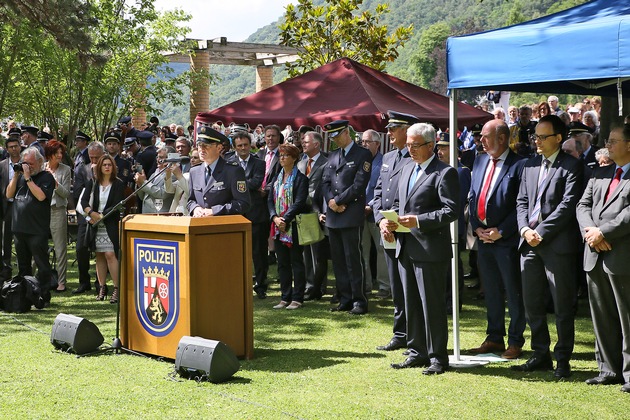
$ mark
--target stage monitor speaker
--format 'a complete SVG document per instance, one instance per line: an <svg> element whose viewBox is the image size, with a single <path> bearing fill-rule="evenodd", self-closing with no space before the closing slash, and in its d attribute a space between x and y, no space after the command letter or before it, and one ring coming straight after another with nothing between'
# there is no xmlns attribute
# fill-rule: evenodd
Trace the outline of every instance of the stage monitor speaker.
<svg viewBox="0 0 630 420"><path fill-rule="evenodd" d="M70 351L80 355L97 350L104 340L104 338L95 324L85 319L71 315L60 313L56 318L53 324L51 336L51 343L56 348L66 351Z"/></svg>
<svg viewBox="0 0 630 420"><path fill-rule="evenodd" d="M180 341L176 352L175 369L181 376L188 377L200 377L207 376L208 380L215 383L223 382L232 376L240 369L240 364L234 352L225 344L219 341L205 339L200 337L183 336Z"/></svg>

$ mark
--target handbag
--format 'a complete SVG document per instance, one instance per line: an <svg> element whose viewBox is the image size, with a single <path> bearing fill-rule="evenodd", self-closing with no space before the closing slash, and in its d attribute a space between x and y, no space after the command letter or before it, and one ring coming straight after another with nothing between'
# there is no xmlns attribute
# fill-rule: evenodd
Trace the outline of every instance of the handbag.
<svg viewBox="0 0 630 420"><path fill-rule="evenodd" d="M298 233L299 244L304 246L313 244L322 241L324 238L324 234L320 226L318 215L317 213L304 213L296 215L295 219L297 227Z"/></svg>

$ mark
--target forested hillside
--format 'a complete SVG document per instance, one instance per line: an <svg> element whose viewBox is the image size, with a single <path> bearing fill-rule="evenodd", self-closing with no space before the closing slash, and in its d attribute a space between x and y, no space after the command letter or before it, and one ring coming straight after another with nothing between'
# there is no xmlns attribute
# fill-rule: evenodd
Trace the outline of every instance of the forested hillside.
<svg viewBox="0 0 630 420"><path fill-rule="evenodd" d="M587 2L583 0L430 0L364 0L362 8L372 10L380 3L388 3L390 12L380 21L391 29L403 25L414 24L414 36L401 50L399 58L388 65L386 71L393 75L435 91L444 95L446 83L444 43L447 36L465 34L503 27L557 12ZM211 88L210 107L214 109L255 92L255 69L247 67L211 65L211 72L216 78ZM245 42L268 43L279 43L278 20L258 30L249 37ZM286 72L280 67L275 69L274 80L280 82L286 78ZM179 112L172 108L173 116L188 116L187 111ZM501 54L501 46L497 45L497 54ZM324 3L324 0L316 0L316 3ZM164 118L169 118L165 109Z"/></svg>

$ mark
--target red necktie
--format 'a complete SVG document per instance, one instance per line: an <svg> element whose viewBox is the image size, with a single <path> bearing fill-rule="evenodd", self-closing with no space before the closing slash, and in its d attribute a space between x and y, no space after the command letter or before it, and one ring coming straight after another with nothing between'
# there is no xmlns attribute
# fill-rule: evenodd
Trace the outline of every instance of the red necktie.
<svg viewBox="0 0 630 420"><path fill-rule="evenodd" d="M313 159L309 159L308 162L306 170L306 175L308 176L310 174L312 167Z"/></svg>
<svg viewBox="0 0 630 420"><path fill-rule="evenodd" d="M479 196L478 202L478 206L477 211L479 220L482 221L486 219L486 203L487 195L491 185L497 162L500 160L498 159L492 159L492 166L488 175L485 180L482 190Z"/></svg>
<svg viewBox="0 0 630 420"><path fill-rule="evenodd" d="M618 167L615 172L615 176L611 182L608 189L605 201L609 201L608 200L611 196L620 182L621 177L623 170L621 167Z"/></svg>

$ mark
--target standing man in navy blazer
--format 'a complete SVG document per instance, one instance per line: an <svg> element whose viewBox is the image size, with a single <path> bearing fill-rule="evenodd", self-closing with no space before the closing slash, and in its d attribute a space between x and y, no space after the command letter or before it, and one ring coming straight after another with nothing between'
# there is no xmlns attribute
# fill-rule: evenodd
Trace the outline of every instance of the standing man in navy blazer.
<svg viewBox="0 0 630 420"><path fill-rule="evenodd" d="M447 350L448 326L445 298L448 279L449 261L452 257L450 228L449 224L458 219L459 195L459 184L457 171L452 167L440 161L433 153L436 137L435 129L429 124L419 123L411 126L407 131L407 146L414 164L408 164L403 168L398 188L399 210L398 224L410 229L409 233L397 234L396 256L399 262L399 268L404 291L405 309L407 320L407 343L409 355L404 362L390 365L396 369L424 366L424 375L441 374L448 369L449 363Z"/></svg>
<svg viewBox="0 0 630 420"><path fill-rule="evenodd" d="M630 125L613 128L606 143L611 158L616 164L599 168L595 170L577 207L577 217L585 243L584 269L587 273L588 293L596 340L595 354L599 369L599 376L586 380L586 384L601 385L623 383L622 391L630 392L630 214Z"/></svg>
<svg viewBox="0 0 630 420"><path fill-rule="evenodd" d="M415 116L390 110L388 114L389 118L387 128L392 150L384 155L378 182L374 191L373 208L375 222L379 227L384 242L395 243L395 233L396 223L385 219L381 211L391 210L398 197L398 187L400 175L403 167L412 160L406 145L408 128L420 120ZM407 347L407 331L404 294L398 266L395 247L385 249L385 261L387 266L394 309L393 336L386 345L377 346L377 350L392 351Z"/></svg>
<svg viewBox="0 0 630 420"><path fill-rule="evenodd" d="M516 202L524 160L509 148L510 130L504 121L495 119L483 125L481 141L485 152L476 158L472 175L469 202L470 221L474 234L479 238L478 251L478 268L484 287L487 312L487 337L480 347L468 350L473 354L500 352L502 357L510 359L519 358L524 341L523 333L526 325L521 288L520 264L517 246L519 239L516 211ZM508 333L508 350L505 349L505 296L507 301L510 318Z"/></svg>
<svg viewBox="0 0 630 420"><path fill-rule="evenodd" d="M326 131L339 147L330 154L324 170L322 183L324 198L328 207L326 213L326 226L328 227L332 261L339 297L339 305L330 310L334 312L345 311L355 315L368 313L368 302L364 291L365 287L364 271L361 245L362 231L365 219L366 189L370 177L372 156L370 152L356 144L350 134L349 122L345 120L337 120L325 125Z"/></svg>
<svg viewBox="0 0 630 420"><path fill-rule="evenodd" d="M261 195L260 188L265 176L265 162L251 153L251 140L248 133L243 131L238 131L231 137L235 150L230 161L238 164L245 172L247 186L251 200L251 208L243 214L252 224L252 254L254 269L254 291L259 299L265 299L268 286L267 281L269 262L267 257L268 239L270 228L269 215L267 207L267 200Z"/></svg>
<svg viewBox="0 0 630 420"><path fill-rule="evenodd" d="M188 213L194 217L200 217L237 214L244 214L250 208L250 199L244 170L236 162L227 162L220 156L221 144L228 138L210 127L202 126L198 128L197 145L202 164L191 168L189 180L189 200L187 206Z"/></svg>
<svg viewBox="0 0 630 420"><path fill-rule="evenodd" d="M550 293L553 301L558 339L554 351L557 364L554 374L555 378L567 378L571 375L570 362L574 346L574 318L576 299L576 267L575 262L579 241L575 208L581 195L583 182L583 164L577 159L561 150L562 143L566 138L566 126L560 118L552 114L541 118L535 129L535 140L538 156L531 158L525 162L517 201L517 218L521 239L519 244L523 293L526 318L531 330L531 346L534 354L527 362L511 369L526 372L551 369L550 338L547 322L546 296Z"/></svg>

